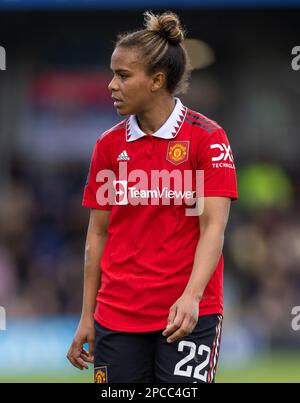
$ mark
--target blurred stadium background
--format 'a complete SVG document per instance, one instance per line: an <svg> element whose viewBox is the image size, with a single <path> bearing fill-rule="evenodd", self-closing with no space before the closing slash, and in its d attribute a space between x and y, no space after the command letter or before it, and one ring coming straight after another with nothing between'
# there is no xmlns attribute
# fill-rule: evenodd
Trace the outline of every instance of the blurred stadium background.
<svg viewBox="0 0 300 403"><path fill-rule="evenodd" d="M0 45L6 49L6 70L0 72L0 304L6 310L6 330L0 330L0 381L35 382L93 382L92 368L84 373L72 368L65 357L79 320L82 297L84 244L89 212L81 206L82 193L94 142L101 132L120 120L112 106L108 91L110 56L117 33L141 27L143 9L162 11L171 9L179 14L188 31L188 47L194 66L190 90L182 99L184 103L218 121L227 131L233 149L238 172L240 200L232 205L231 218L226 232L225 257L225 317L217 382L300 382L300 333L292 329L292 307L300 305L300 167L299 163L300 135L300 72L291 68L291 49L300 44L300 1L200 0L157 1L21 0L0 0Z"/></svg>

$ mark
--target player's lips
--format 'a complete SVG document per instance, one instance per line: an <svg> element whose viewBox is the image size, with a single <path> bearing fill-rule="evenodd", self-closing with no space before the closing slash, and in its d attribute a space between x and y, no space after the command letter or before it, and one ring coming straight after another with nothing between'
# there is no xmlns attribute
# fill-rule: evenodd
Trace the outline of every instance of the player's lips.
<svg viewBox="0 0 300 403"><path fill-rule="evenodd" d="M123 101L115 97L112 97L112 98L114 102L114 107L116 107L120 106L123 102Z"/></svg>

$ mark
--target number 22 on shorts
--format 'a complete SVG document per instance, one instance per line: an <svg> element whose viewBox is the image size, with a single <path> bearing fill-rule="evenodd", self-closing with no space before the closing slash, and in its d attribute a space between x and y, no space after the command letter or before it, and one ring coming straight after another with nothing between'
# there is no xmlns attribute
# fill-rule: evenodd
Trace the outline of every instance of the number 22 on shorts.
<svg viewBox="0 0 300 403"><path fill-rule="evenodd" d="M174 371L174 375L189 377L191 377L193 369L193 365L187 365L186 369L182 369L180 368L194 358L196 353L197 347L195 343L190 341L181 340L178 345L178 351L183 351L184 347L190 348L190 353L178 362L175 367ZM206 370L203 374L199 373L209 364L211 350L208 346L201 344L198 348L197 354L201 356L206 352L206 359L194 368L193 378L198 379L204 382L207 382L207 376L208 374Z"/></svg>

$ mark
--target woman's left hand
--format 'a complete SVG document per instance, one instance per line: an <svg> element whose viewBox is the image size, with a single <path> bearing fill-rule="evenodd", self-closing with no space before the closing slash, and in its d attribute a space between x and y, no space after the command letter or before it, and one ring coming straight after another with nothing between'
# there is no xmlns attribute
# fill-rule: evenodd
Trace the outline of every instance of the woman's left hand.
<svg viewBox="0 0 300 403"><path fill-rule="evenodd" d="M191 333L194 329L198 321L199 305L199 300L192 295L183 293L181 297L171 306L170 311L167 322L168 322L166 329L162 333L163 336L169 336L167 340L170 343L178 340L186 336Z"/></svg>

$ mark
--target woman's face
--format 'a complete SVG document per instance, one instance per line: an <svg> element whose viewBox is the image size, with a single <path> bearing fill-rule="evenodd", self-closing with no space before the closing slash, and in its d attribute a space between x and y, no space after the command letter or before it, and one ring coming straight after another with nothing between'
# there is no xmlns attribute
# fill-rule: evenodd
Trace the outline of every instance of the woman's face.
<svg viewBox="0 0 300 403"><path fill-rule="evenodd" d="M131 48L117 47L114 51L111 58L111 69L114 75L108 86L109 91L111 92L115 107L120 115L126 115L142 113L146 111L153 98L153 93L151 90L153 87L153 78L145 72L145 66L141 61L141 54L137 48Z"/></svg>

